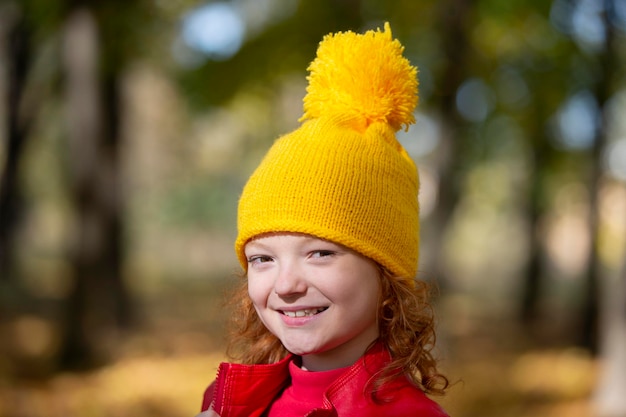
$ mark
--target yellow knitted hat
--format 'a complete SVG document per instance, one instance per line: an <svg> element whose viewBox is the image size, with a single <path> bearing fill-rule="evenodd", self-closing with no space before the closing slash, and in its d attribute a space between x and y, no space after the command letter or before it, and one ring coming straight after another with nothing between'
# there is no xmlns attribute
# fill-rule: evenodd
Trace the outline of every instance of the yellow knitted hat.
<svg viewBox="0 0 626 417"><path fill-rule="evenodd" d="M413 112L417 102L417 71L402 54L403 48L399 41L393 40L389 25L385 24L384 31L369 31L364 34L345 32L327 35L319 45L316 58L309 67L310 74L301 127L276 141L245 186L239 202L238 217L238 233L235 249L243 268L248 269L243 246L258 235L274 232L294 232L308 234L344 245L378 262L400 278L412 281L416 274L419 240L418 175L414 163L394 136L396 131L414 122Z"/></svg>

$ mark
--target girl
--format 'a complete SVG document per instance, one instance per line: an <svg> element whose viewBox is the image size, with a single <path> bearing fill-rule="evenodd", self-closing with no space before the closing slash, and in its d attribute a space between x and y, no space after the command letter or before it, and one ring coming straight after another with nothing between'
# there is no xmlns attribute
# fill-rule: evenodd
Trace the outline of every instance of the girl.
<svg viewBox="0 0 626 417"><path fill-rule="evenodd" d="M414 122L413 112L417 102L417 71L402 55L403 48L385 24L385 29L358 34L347 32L326 36L319 46L316 59L312 62L301 127L277 140L245 186L239 202L236 252L246 275L235 299L240 303L234 314L230 352L239 363L221 363L216 380L206 389L201 416L401 416L446 417L445 412L425 394L443 394L449 382L439 371L431 353L435 340L433 318L426 284L416 279L419 240L418 177L414 163L396 139L395 132Z"/></svg>

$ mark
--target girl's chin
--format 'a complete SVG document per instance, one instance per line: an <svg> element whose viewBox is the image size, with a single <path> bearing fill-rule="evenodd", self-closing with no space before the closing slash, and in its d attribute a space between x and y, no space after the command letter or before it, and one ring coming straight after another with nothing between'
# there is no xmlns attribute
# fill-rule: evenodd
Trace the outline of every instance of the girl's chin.
<svg viewBox="0 0 626 417"><path fill-rule="evenodd" d="M286 340L281 340L281 342L289 352L295 355L302 356L317 354L323 353L326 349L322 346L320 344L302 343Z"/></svg>
<svg viewBox="0 0 626 417"><path fill-rule="evenodd" d="M291 353L295 355L302 356L310 355L312 354L319 353L317 349L301 346L294 344L287 344L283 341L283 346Z"/></svg>

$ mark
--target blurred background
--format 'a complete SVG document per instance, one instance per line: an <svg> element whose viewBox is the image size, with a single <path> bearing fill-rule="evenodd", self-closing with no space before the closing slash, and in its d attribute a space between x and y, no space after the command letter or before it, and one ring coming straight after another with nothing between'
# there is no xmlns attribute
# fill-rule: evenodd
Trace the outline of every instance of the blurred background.
<svg viewBox="0 0 626 417"><path fill-rule="evenodd" d="M322 37L329 32L378 28L388 21L411 62L419 67L420 95L416 126L398 136L420 167L422 223L420 277L435 285L439 334L437 351L453 386L446 397L436 398L455 417L523 416L626 417L626 0L242 0L201 2L186 0L1 0L0 11L0 417L79 416L194 416L199 410L202 393L224 356L224 337L229 295L239 268L232 249L236 231L236 204L242 185L276 137L297 127L306 85L306 70Z"/></svg>

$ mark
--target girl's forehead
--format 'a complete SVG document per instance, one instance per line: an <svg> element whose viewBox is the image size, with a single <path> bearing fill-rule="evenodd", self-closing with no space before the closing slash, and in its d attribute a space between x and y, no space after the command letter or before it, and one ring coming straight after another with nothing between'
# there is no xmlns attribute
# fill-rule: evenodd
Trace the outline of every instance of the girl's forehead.
<svg viewBox="0 0 626 417"><path fill-rule="evenodd" d="M285 240L300 241L304 243L311 242L326 242L334 244L340 246L344 246L337 243L315 236L308 234L296 232L270 232L268 233L264 233L256 236L246 243L246 246L262 243L269 241L276 241Z"/></svg>

